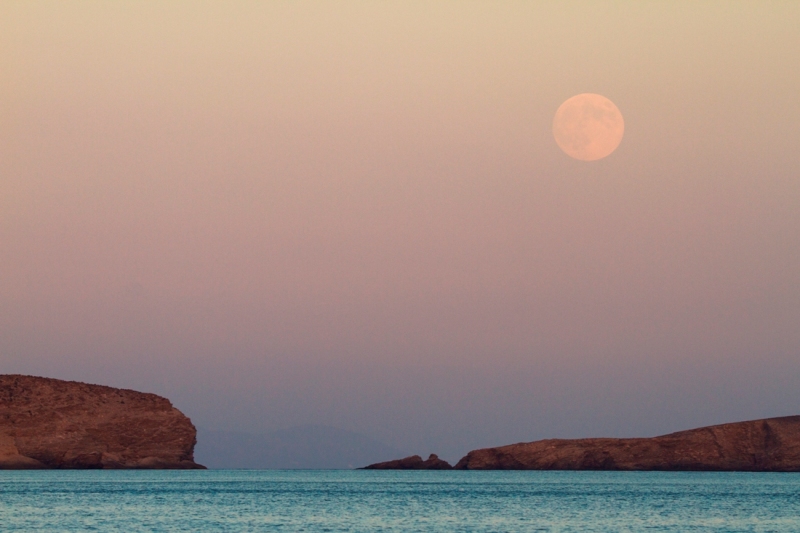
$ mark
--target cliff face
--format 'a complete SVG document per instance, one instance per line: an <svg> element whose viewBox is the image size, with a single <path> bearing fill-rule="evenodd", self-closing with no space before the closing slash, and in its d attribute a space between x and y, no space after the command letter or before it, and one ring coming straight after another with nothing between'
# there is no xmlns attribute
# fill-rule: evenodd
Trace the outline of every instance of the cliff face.
<svg viewBox="0 0 800 533"><path fill-rule="evenodd" d="M205 468L194 462L193 452L196 441L196 431L191 421L166 399L156 395L102 386L37 377L17 375L0 375L0 469L41 468Z"/></svg>
<svg viewBox="0 0 800 533"><path fill-rule="evenodd" d="M553 439L471 451L455 465L456 469L568 470L653 470L698 471L800 471L800 415L719 425L674 433L658 437L621 439L601 438L569 440Z"/></svg>

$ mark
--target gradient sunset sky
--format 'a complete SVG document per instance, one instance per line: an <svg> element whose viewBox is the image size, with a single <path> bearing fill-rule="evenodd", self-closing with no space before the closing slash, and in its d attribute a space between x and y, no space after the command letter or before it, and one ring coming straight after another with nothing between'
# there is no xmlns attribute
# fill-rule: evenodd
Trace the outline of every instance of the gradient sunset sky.
<svg viewBox="0 0 800 533"><path fill-rule="evenodd" d="M800 2L37 2L25 0L0 3L0 373L22 373L106 384L166 395L200 427L258 432L297 425L324 424L362 433L411 453L437 452L450 460L472 448L553 437L648 436L702 425L800 413ZM563 100L584 92L600 93L615 102L625 118L625 137L615 153L594 163L572 160L558 149L551 132L554 113Z"/></svg>

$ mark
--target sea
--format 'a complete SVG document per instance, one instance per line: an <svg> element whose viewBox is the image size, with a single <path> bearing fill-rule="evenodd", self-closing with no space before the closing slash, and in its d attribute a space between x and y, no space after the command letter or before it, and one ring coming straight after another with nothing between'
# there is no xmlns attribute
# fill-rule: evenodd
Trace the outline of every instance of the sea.
<svg viewBox="0 0 800 533"><path fill-rule="evenodd" d="M800 532L800 473L618 472L276 470L138 471L50 471L0 471L0 532L54 532L114 531L125 532L230 532L528 532L668 532Z"/></svg>

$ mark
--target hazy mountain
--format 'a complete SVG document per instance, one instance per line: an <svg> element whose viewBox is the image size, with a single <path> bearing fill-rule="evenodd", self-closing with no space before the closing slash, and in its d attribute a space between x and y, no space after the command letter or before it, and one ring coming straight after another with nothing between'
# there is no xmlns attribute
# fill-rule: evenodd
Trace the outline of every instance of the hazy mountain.
<svg viewBox="0 0 800 533"><path fill-rule="evenodd" d="M357 433L326 426L301 426L259 434L211 430L198 428L198 441L195 451L195 461L210 468L222 469L229 468L264 469L345 469L362 467L372 463L400 457L402 453L396 449Z"/></svg>

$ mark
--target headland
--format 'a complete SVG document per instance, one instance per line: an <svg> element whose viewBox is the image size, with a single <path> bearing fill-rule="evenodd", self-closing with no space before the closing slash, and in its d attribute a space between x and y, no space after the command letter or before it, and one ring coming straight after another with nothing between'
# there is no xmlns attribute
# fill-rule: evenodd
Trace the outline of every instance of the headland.
<svg viewBox="0 0 800 533"><path fill-rule="evenodd" d="M196 441L196 430L191 421L165 398L152 394L91 384L23 375L0 375L0 469L201 469L205 467L194 462L193 452Z"/></svg>
<svg viewBox="0 0 800 533"><path fill-rule="evenodd" d="M464 470L616 470L794 472L800 471L800 416L788 416L717 425L688 430L651 438L615 438L551 439L472 450L452 468ZM379 463L366 467L373 469L397 469L408 463L408 459ZM415 469L426 469L425 463L415 462Z"/></svg>

